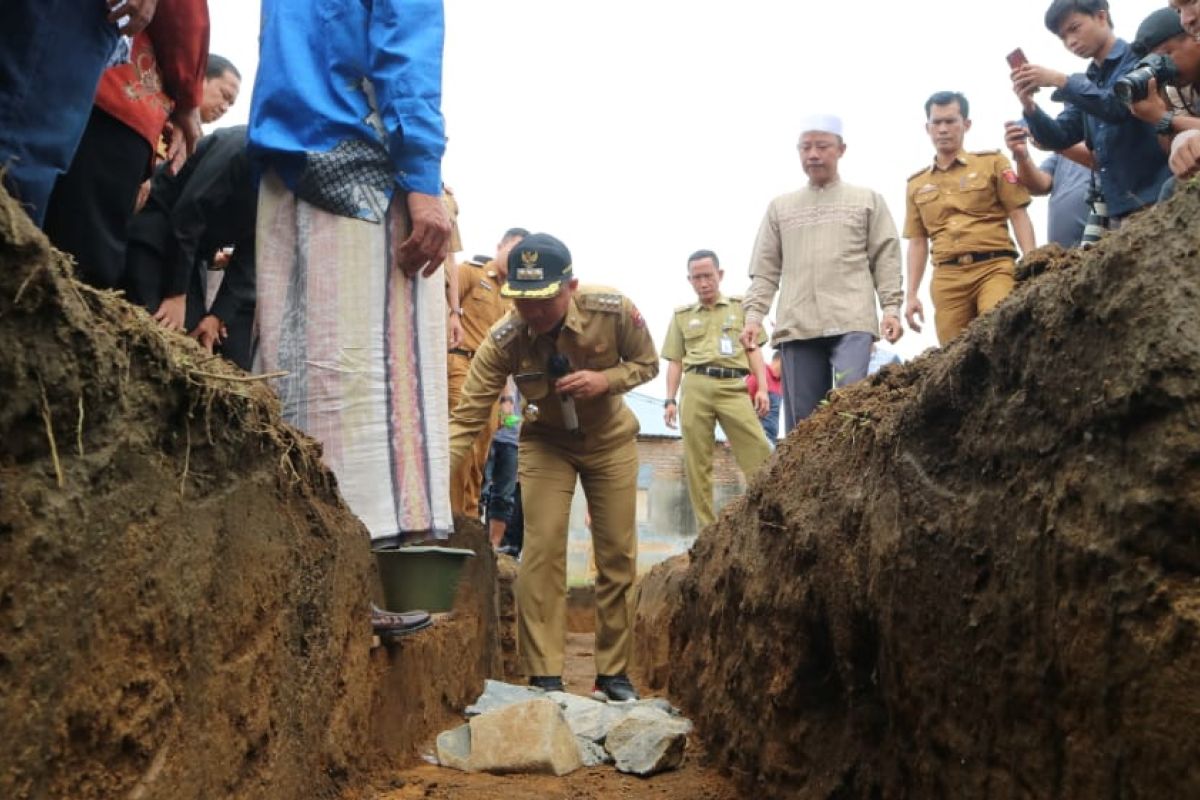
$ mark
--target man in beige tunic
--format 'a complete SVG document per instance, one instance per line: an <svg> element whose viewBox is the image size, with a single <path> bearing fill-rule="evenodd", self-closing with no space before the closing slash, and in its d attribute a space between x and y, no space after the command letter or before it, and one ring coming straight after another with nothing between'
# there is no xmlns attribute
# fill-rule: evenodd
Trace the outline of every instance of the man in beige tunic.
<svg viewBox="0 0 1200 800"><path fill-rule="evenodd" d="M830 390L866 377L873 342L880 337L895 343L903 333L899 312L903 301L899 238L887 205L879 192L842 183L838 175L838 162L846 150L839 118L821 115L804 122L798 148L809 185L772 200L761 224L751 260L751 286L743 301L746 322L740 340L748 350L757 346L765 318L778 291L779 296L773 342L782 352L784 397L788 431L811 413Z"/></svg>

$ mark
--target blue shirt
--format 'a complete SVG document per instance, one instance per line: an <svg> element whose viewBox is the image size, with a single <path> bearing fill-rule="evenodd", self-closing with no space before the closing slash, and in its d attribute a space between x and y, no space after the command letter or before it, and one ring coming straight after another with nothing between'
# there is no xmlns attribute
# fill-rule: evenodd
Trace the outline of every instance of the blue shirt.
<svg viewBox="0 0 1200 800"><path fill-rule="evenodd" d="M1068 249L1080 245L1089 210L1087 197L1091 182L1091 170L1056 153L1050 156L1040 165L1040 169L1052 175L1052 186L1049 199L1047 237L1051 242L1055 242Z"/></svg>
<svg viewBox="0 0 1200 800"><path fill-rule="evenodd" d="M440 108L444 20L442 0L263 0L259 66L251 106L247 147L260 164L275 169L292 191L332 212L378 221L395 188L437 196L441 193L440 161L445 147L444 123Z"/></svg>
<svg viewBox="0 0 1200 800"><path fill-rule="evenodd" d="M1086 139L1093 153L1102 191L1110 216L1123 217L1157 200L1163 184L1170 175L1167 159L1152 125L1138 120L1112 91L1115 82L1134 68L1139 59L1124 40L1118 39L1102 65L1090 64L1085 75L1076 74L1069 77L1065 86L1054 93L1050 99L1071 104L1054 120L1039 107L1024 116L1032 136L1043 147L1057 152Z"/></svg>

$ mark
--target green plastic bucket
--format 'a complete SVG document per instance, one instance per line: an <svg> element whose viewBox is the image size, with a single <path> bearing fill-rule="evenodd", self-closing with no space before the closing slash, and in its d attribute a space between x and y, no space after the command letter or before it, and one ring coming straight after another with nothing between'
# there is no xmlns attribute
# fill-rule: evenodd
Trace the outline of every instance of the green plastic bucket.
<svg viewBox="0 0 1200 800"><path fill-rule="evenodd" d="M472 550L434 546L411 546L395 549L374 551L382 584L385 609L396 613L420 609L432 612L451 611L462 570L467 558L476 555Z"/></svg>

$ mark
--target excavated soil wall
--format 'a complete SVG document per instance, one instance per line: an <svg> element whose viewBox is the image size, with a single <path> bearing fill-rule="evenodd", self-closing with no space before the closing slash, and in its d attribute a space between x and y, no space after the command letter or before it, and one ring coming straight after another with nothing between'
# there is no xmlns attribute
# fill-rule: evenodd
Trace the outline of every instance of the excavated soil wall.
<svg viewBox="0 0 1200 800"><path fill-rule="evenodd" d="M418 747L482 688L483 677L498 673L494 558L478 525L452 542L476 549L453 616L395 647L371 650L369 600L380 592L365 529L343 504L314 442L281 423L277 399L264 386L156 325L119 298L75 284L68 261L53 250L14 203L0 191L0 653L0 798L252 798L259 800L339 797L415 757Z"/></svg>
<svg viewBox="0 0 1200 800"><path fill-rule="evenodd" d="M1200 227L1200 187L1191 184L1173 201L1130 223L1088 253L1047 250L1026 265L1035 276L945 350L845 390L790 436L747 492L695 545L671 628L671 694L697 723L720 764L758 796L816 798L1200 798Z"/></svg>

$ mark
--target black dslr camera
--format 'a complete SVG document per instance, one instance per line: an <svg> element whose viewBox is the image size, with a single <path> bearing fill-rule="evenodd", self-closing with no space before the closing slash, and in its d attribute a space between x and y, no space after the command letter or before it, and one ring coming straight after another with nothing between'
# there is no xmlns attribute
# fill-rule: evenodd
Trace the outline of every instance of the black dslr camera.
<svg viewBox="0 0 1200 800"><path fill-rule="evenodd" d="M1116 81L1113 90L1116 96L1127 106L1146 98L1149 92L1149 81L1155 78L1160 88L1172 83L1179 75L1178 67L1169 55L1152 53L1142 58L1131 72Z"/></svg>

